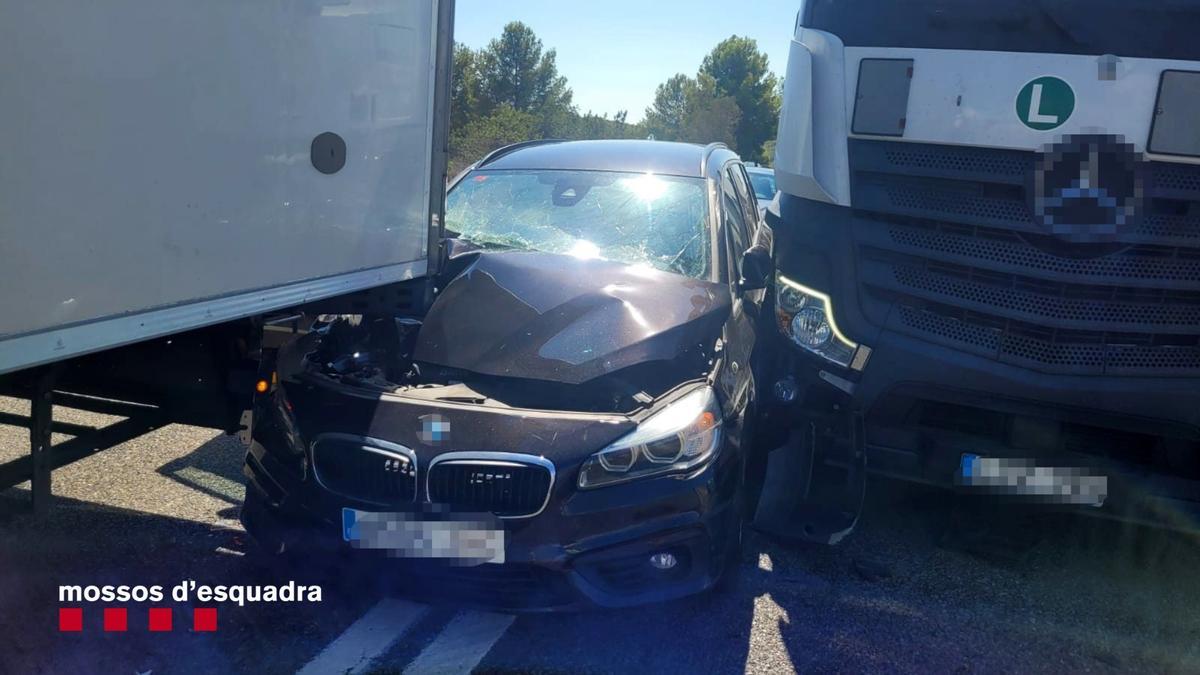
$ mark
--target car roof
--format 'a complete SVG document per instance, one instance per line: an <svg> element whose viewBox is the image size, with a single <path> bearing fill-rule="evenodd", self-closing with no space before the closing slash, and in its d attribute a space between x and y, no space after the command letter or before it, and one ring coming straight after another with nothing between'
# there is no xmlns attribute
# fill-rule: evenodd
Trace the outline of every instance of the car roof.
<svg viewBox="0 0 1200 675"><path fill-rule="evenodd" d="M745 168L748 173L756 174L768 174L773 175L775 171L771 168L757 166L751 166L747 165Z"/></svg>
<svg viewBox="0 0 1200 675"><path fill-rule="evenodd" d="M644 140L592 140L588 141L553 141L518 144L497 150L480 161L476 168L492 170L584 170L621 171L679 176L702 177L706 176L705 165L716 153L728 154L730 159L737 156L722 145L717 144L706 146L688 143Z"/></svg>

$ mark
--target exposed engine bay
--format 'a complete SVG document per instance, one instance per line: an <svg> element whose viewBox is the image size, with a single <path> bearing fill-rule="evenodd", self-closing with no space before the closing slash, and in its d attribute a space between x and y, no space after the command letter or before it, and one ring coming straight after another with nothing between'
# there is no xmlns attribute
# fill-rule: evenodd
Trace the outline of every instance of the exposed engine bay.
<svg viewBox="0 0 1200 675"><path fill-rule="evenodd" d="M630 413L644 407L680 383L707 377L721 346L720 327L728 313L728 296L720 286L651 270L637 270L600 260L580 261L561 256L526 252L484 253L473 251L456 257L456 274L448 280L425 316L322 315L312 324L310 336L295 347L303 351L305 369L348 385L424 399L493 406L586 412Z"/></svg>

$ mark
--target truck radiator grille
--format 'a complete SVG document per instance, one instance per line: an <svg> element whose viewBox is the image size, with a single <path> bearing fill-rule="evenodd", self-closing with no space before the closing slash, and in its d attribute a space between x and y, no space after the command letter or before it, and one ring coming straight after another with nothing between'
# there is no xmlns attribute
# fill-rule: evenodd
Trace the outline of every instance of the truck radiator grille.
<svg viewBox="0 0 1200 675"><path fill-rule="evenodd" d="M518 461L479 459L453 459L435 462L429 469L428 482L429 501L469 511L486 511L502 517L514 517L531 516L539 513L547 502L553 479L552 470L545 465Z"/></svg>
<svg viewBox="0 0 1200 675"><path fill-rule="evenodd" d="M895 306L896 329L921 338L1044 372L1077 374L1168 375L1200 375L1200 166L1150 162L1147 215L1112 243L1071 245L1044 234L1034 220L1026 199L1037 155L1031 152L851 139L849 143L860 282L871 300Z"/></svg>

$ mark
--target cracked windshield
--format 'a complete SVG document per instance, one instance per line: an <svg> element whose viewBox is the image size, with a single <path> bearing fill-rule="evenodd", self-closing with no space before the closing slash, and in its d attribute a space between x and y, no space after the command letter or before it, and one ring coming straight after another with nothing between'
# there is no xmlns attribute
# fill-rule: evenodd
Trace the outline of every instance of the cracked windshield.
<svg viewBox="0 0 1200 675"><path fill-rule="evenodd" d="M703 179L619 172L554 170L550 171L474 171L447 195L446 228L484 249L514 249L566 254L582 258L600 258L631 264L642 264L696 278L706 278L709 272L709 241L706 224L707 204Z"/></svg>

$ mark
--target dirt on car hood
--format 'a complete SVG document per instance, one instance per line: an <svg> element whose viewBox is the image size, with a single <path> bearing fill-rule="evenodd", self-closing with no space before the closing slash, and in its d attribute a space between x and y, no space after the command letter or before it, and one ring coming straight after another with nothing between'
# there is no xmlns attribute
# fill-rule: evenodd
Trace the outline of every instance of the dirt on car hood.
<svg viewBox="0 0 1200 675"><path fill-rule="evenodd" d="M447 284L431 308L418 335L413 360L482 374L576 384L641 363L673 360L688 350L711 349L730 310L729 291L722 285L639 266L539 252L482 252Z"/></svg>

